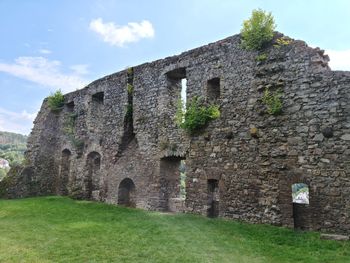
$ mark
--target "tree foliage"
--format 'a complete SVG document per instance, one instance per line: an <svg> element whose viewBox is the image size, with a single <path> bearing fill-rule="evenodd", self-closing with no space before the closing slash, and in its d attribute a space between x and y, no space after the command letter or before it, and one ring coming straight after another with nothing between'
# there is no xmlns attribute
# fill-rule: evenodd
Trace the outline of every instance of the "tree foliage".
<svg viewBox="0 0 350 263"><path fill-rule="evenodd" d="M242 42L242 46L246 49L251 50L259 50L264 47L264 45L271 41L273 39L275 27L276 27L272 14L264 11L260 9L254 10L252 12L251 18L243 22L243 27L241 31Z"/></svg>
<svg viewBox="0 0 350 263"><path fill-rule="evenodd" d="M23 163L24 159L24 153L26 149L26 146L27 136L19 134L8 132L2 132L1 130L0 135L0 158L7 160L9 163L10 167L12 167ZM10 168L6 168L4 169L0 168L0 181L5 177L9 169Z"/></svg>
<svg viewBox="0 0 350 263"><path fill-rule="evenodd" d="M10 164L10 166L13 166L22 163L24 159L24 153L26 149L26 146L27 136L19 134L7 132L0 132L0 158L6 159Z"/></svg>

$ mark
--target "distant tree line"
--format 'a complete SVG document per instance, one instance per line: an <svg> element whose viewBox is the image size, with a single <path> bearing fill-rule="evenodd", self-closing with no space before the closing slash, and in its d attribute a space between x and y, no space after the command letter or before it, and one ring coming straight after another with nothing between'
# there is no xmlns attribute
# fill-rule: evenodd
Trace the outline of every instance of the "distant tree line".
<svg viewBox="0 0 350 263"><path fill-rule="evenodd" d="M0 158L2 158L8 161L10 165L10 167L20 164L24 161L24 153L26 150L27 136L19 134L8 132L6 132L0 131ZM5 177L8 171L8 169L1 169L0 167L0 182L4 176Z"/></svg>

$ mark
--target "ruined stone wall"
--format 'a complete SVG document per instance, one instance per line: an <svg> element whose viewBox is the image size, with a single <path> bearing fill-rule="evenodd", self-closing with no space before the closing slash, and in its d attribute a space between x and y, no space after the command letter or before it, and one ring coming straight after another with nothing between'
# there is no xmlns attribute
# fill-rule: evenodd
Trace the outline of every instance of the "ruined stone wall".
<svg viewBox="0 0 350 263"><path fill-rule="evenodd" d="M270 46L260 53L267 54L267 59L259 62L255 59L259 52L245 51L240 46L240 36L236 35L209 45L185 52L179 55L148 63L99 79L81 90L67 94L65 107L58 113L51 113L45 100L38 115L29 142L27 156L36 187L31 194L66 194L78 198L98 200L116 204L120 200L128 200L131 206L154 210L171 210L179 195L179 173L175 168L181 160L185 160L187 169L186 190L187 194L184 206L174 205L188 212L239 219L256 223L266 223L293 227L292 183L307 183L310 191L310 204L297 210L304 214L297 218L307 218L304 228L335 232L350 233L350 185L349 166L350 144L350 73L331 71L328 66L328 58L322 50L309 48L303 41L292 41L289 45ZM211 122L200 134L189 135L175 126L174 117L183 77L187 79L187 100L199 95L220 105L221 117ZM284 110L281 115L274 116L267 114L261 99L266 88L272 91L281 90ZM133 86L133 91L128 93L127 83ZM120 197L125 191L129 196ZM128 111L132 105L132 116Z"/></svg>

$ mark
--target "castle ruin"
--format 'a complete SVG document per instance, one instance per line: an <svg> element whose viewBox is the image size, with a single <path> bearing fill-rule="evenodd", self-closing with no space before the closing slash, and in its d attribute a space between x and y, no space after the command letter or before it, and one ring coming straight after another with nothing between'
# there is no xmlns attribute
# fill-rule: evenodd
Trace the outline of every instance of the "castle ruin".
<svg viewBox="0 0 350 263"><path fill-rule="evenodd" d="M350 72L331 71L328 65L329 58L318 48L310 48L302 41L294 40L284 45L270 45L263 51L267 58L257 62L257 56L262 52L243 50L240 45L240 34L171 57L140 65L96 80L83 89L65 95L65 106L60 112L51 112L45 99L37 118L28 142L27 166L19 170L13 168L3 196L10 198L54 194L160 211L179 211L199 214L207 216L231 218L256 223L263 223L314 230L350 234ZM197 96L220 106L221 117L212 121L198 134L189 134L176 126L174 119L183 79L187 79L186 96L188 101ZM281 91L283 104L282 113L275 116L267 113L262 98L265 89ZM292 186L296 183L305 183L309 189L310 204L298 204L292 202ZM186 167L186 198L180 196L180 165L184 160Z"/></svg>

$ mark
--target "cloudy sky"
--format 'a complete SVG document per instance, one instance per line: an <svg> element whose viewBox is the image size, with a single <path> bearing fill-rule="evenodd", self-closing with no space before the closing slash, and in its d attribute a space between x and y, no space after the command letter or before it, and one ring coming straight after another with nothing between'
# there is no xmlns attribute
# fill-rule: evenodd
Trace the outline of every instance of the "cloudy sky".
<svg viewBox="0 0 350 263"><path fill-rule="evenodd" d="M248 1L230 0L179 0L173 1L149 0L145 1L125 0L0 0L0 89L1 93L0 106L0 130L29 134L33 120L44 98L57 89L67 92L81 88L93 80L134 65L172 55L239 33L243 20L249 18L252 9L260 8L273 13L277 25L277 30L293 38L305 40L309 45L325 49L330 56L332 69L350 70L350 1L304 0L283 1L277 0L252 0Z"/></svg>

